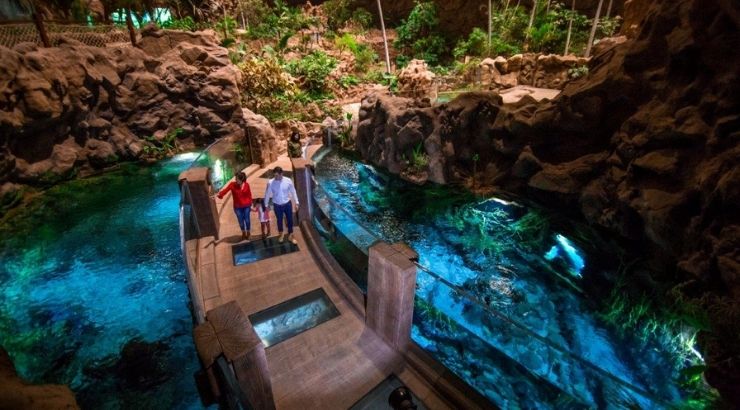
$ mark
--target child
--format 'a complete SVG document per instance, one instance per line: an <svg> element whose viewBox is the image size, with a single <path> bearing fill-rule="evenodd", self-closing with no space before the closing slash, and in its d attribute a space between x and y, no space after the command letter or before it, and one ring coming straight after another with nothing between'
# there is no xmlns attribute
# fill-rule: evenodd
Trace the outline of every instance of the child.
<svg viewBox="0 0 740 410"><path fill-rule="evenodd" d="M253 208L258 214L259 220L261 224L262 238L265 239L270 235L270 212L263 198L256 198L254 201Z"/></svg>

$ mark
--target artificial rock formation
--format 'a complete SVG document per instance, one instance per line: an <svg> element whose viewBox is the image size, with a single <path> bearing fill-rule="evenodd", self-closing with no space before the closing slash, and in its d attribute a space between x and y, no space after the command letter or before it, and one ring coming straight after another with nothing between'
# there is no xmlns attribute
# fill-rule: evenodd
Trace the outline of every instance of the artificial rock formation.
<svg viewBox="0 0 740 410"><path fill-rule="evenodd" d="M408 97L415 98L433 98L436 92L434 83L435 75L428 67L427 63L422 60L415 59L410 61L408 65L402 69L398 76L398 94Z"/></svg>
<svg viewBox="0 0 740 410"><path fill-rule="evenodd" d="M649 282L673 288L685 302L700 306L709 316L711 328L700 337L708 368L705 376L729 401L740 403L740 218L740 105L739 50L740 4L726 1L666 0L653 3L636 38L604 50L590 64L590 76L568 84L556 100L539 105L523 101L514 105L504 105L496 93L471 93L439 107L408 99L372 96L363 100L356 146L368 161L401 174L415 147L423 143L430 181L445 183L467 179L477 167L479 180L565 210L577 209L585 220L641 245L657 268Z"/></svg>
<svg viewBox="0 0 740 410"><path fill-rule="evenodd" d="M469 78L468 81L479 81L482 86L490 90L496 90L510 88L519 85L526 85L541 88L562 89L571 77L570 70L588 65L589 59L575 56L545 55L528 53L515 55L507 59L501 56L495 58L486 58L479 65L480 78Z"/></svg>
<svg viewBox="0 0 740 410"><path fill-rule="evenodd" d="M104 168L122 160L135 160L164 148L175 135L181 144L202 145L225 135L240 135L251 139L254 156L264 162L273 162L275 133L266 119L240 107L241 72L229 61L227 50L217 45L210 35L151 30L142 31L142 47L104 48L89 47L69 40L54 48L40 48L31 44L20 44L12 50L0 47L0 59L4 62L0 68L0 184L9 182L26 184L49 183L92 169Z"/></svg>

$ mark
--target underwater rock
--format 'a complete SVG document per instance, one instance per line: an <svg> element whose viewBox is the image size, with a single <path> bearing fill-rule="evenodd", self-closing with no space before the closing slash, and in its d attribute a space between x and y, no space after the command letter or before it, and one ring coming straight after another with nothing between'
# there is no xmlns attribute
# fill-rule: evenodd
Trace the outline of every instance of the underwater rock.
<svg viewBox="0 0 740 410"><path fill-rule="evenodd" d="M172 376L171 371L168 367L167 358L169 347L166 343L160 341L149 343L138 339L134 339L126 343L123 348L119 360L115 363L113 367L120 382L124 384L128 387L143 390L150 389L163 383Z"/></svg>

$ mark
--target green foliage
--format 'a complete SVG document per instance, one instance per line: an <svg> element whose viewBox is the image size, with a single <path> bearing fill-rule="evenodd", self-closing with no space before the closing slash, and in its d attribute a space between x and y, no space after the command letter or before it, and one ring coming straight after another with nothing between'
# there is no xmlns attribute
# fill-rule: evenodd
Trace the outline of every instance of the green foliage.
<svg viewBox="0 0 740 410"><path fill-rule="evenodd" d="M408 58L419 58L425 60L431 65L437 65L442 57L447 51L447 45L444 38L439 32L439 21L435 4L432 2L417 2L407 19L403 21L397 29L398 36L394 44L396 48L400 49L405 58L397 61L401 67Z"/></svg>
<svg viewBox="0 0 740 410"><path fill-rule="evenodd" d="M460 40L453 51L453 56L458 59L468 55L481 56L487 53L487 33L476 27L470 34L467 40Z"/></svg>
<svg viewBox="0 0 740 410"><path fill-rule="evenodd" d="M352 18L352 7L353 0L329 0L324 2L322 7L327 18L327 25L329 30L336 31L344 27L347 22Z"/></svg>
<svg viewBox="0 0 740 410"><path fill-rule="evenodd" d="M222 46L227 47L235 42L236 20L230 16L226 16L222 19L216 23L215 27L219 33L223 36L222 41Z"/></svg>
<svg viewBox="0 0 740 410"><path fill-rule="evenodd" d="M346 113L342 126L337 135L339 143L341 148L349 148L353 145L352 136L353 126L352 121L353 115L350 113Z"/></svg>
<svg viewBox="0 0 740 410"><path fill-rule="evenodd" d="M620 16L615 16L607 18L605 17L600 18L597 27L597 32L600 36L605 37L610 37L614 36L621 25L622 20Z"/></svg>
<svg viewBox="0 0 740 410"><path fill-rule="evenodd" d="M338 81L338 82L341 87L346 89L352 86L355 86L360 84L360 80L356 77L352 75L345 75L347 76L342 76Z"/></svg>
<svg viewBox="0 0 740 410"><path fill-rule="evenodd" d="M320 95L326 92L327 78L337 65L337 60L322 51L317 50L301 59L291 61L286 64L286 69L292 75L301 79L303 87L310 93L314 95Z"/></svg>
<svg viewBox="0 0 740 410"><path fill-rule="evenodd" d="M257 26L250 26L249 35L252 38L273 38L277 41L279 50L284 49L289 39L298 31L309 27L315 23L315 19L304 15L298 8L291 7L283 0L275 0L273 8L269 10Z"/></svg>
<svg viewBox="0 0 740 410"><path fill-rule="evenodd" d="M411 151L411 158L407 160L408 170L411 173L418 173L426 171L428 164L429 158L424 149L422 141Z"/></svg>
<svg viewBox="0 0 740 410"><path fill-rule="evenodd" d="M192 17L187 16L182 19L172 19L163 23L162 22L162 27L167 29L187 31L191 31L192 32L197 30L201 27L194 21Z"/></svg>
<svg viewBox="0 0 740 410"><path fill-rule="evenodd" d="M238 65L245 58L249 51L249 46L245 43L239 42L234 49L230 49L228 53L230 61L235 65Z"/></svg>
<svg viewBox="0 0 740 410"><path fill-rule="evenodd" d="M373 24L373 15L367 10L361 7L355 9L352 15L351 21L359 27L364 30L370 29Z"/></svg>
<svg viewBox="0 0 740 410"><path fill-rule="evenodd" d="M291 97L295 95L296 91L295 85L292 80L285 72L277 59L266 53L265 58L251 58L244 61L238 66L242 72L242 81L241 88L244 94L245 104L248 108L261 113L267 106L275 105L274 99L281 96Z"/></svg>
<svg viewBox="0 0 740 410"><path fill-rule="evenodd" d="M584 76L588 75L589 71L589 70L588 66L584 65L576 67L575 67L568 70L568 77L572 79L577 79Z"/></svg>
<svg viewBox="0 0 740 410"><path fill-rule="evenodd" d="M396 75L377 70L372 71L368 72L364 79L369 82L383 85L389 87L389 91L394 92L398 91L398 80Z"/></svg>
<svg viewBox="0 0 740 410"><path fill-rule="evenodd" d="M341 53L348 50L348 51L352 52L355 58L355 71L360 72L366 71L368 67L376 61L378 57L376 53L367 45L358 43L355 37L352 34L346 33L340 37L336 37L334 41L336 46L338 47Z"/></svg>
<svg viewBox="0 0 740 410"><path fill-rule="evenodd" d="M184 130L181 128L177 128L164 136L161 140L151 136L145 137L144 139L148 144L143 146L142 150L146 156L152 157L158 159L162 159L172 155L178 150L177 139L184 134Z"/></svg>

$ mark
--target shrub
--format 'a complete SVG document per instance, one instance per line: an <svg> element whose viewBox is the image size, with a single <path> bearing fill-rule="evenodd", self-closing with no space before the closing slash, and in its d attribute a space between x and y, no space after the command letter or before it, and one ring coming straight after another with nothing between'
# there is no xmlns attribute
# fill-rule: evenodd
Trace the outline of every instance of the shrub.
<svg viewBox="0 0 740 410"><path fill-rule="evenodd" d="M469 35L467 40L460 40L453 51L453 56L458 59L467 55L472 56L481 56L487 53L487 45L488 41L486 32L476 27Z"/></svg>
<svg viewBox="0 0 740 410"><path fill-rule="evenodd" d="M241 88L243 91L247 107L256 111L261 111L263 102L271 98L285 95L289 96L295 94L295 86L291 78L287 75L278 61L273 57L266 55L266 57L260 59L256 58L247 59L238 65L243 74Z"/></svg>
<svg viewBox="0 0 740 410"><path fill-rule="evenodd" d="M352 22L362 29L366 30L372 27L373 23L373 16L370 12L363 8L359 6L352 14L352 19L351 17Z"/></svg>
<svg viewBox="0 0 740 410"><path fill-rule="evenodd" d="M438 32L439 21L437 15L436 5L432 2L417 2L408 17L397 29L398 36L394 44L395 47L399 48L406 57L425 59L430 65L437 65L440 59L446 52L446 41ZM400 61L396 62L403 62L404 58Z"/></svg>
<svg viewBox="0 0 740 410"><path fill-rule="evenodd" d="M326 89L327 78L337 65L337 60L331 57L322 51L317 50L301 59L291 61L286 64L286 68L293 76L301 78L305 89L315 96L324 93Z"/></svg>
<svg viewBox="0 0 740 410"><path fill-rule="evenodd" d="M186 18L180 19L172 19L161 24L162 28L176 30L191 31L195 31L199 28L197 23L189 16L184 17Z"/></svg>
<svg viewBox="0 0 740 410"><path fill-rule="evenodd" d="M352 52L355 58L355 71L366 71L369 66L377 60L378 56L370 47L365 44L359 44L352 34L347 33L339 37L335 38L335 43L342 53L346 50L348 50Z"/></svg>
<svg viewBox="0 0 740 410"><path fill-rule="evenodd" d="M327 17L327 25L329 30L336 31L345 26L345 25L352 17L352 13L351 8L352 0L329 0L324 2L322 7L324 12Z"/></svg>

